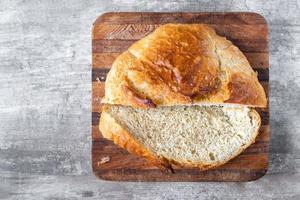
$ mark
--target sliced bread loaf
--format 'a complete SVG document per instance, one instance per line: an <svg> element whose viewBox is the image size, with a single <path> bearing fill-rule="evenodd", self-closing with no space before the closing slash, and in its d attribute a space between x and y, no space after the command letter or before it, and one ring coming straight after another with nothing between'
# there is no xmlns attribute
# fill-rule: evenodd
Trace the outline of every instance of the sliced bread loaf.
<svg viewBox="0 0 300 200"><path fill-rule="evenodd" d="M265 107L267 103L265 92L258 80L257 75L253 70L243 53L227 39L218 35L210 26L203 24L167 24L159 27L152 33L132 45L115 60L107 77L105 85L105 95L101 102L105 105L100 120L100 130L105 138L112 140L117 144L132 153L143 156L161 166L172 168L172 163L186 167L198 167L203 170L224 164L237 155L255 141L260 125L260 115L252 107Z"/></svg>
<svg viewBox="0 0 300 200"><path fill-rule="evenodd" d="M162 166L172 169L172 164L187 167L197 167L203 170L218 166L225 163L239 154L246 148L254 142L260 126L260 116L254 109L243 106L183 106L161 107L146 109L133 108L128 106L112 105L104 105L100 123L100 129L104 137L113 141L130 152L147 158L151 161Z"/></svg>

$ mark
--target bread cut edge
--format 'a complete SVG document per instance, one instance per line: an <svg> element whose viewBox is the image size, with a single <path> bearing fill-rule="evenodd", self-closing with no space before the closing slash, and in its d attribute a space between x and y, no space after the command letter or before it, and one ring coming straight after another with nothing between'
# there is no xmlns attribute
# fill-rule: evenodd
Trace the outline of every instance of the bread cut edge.
<svg viewBox="0 0 300 200"><path fill-rule="evenodd" d="M251 108L249 112L252 114L252 119L256 118L258 123L257 128L252 135L251 139L236 152L226 159L215 163L191 163L183 162L159 156L149 150L142 144L131 134L116 121L106 110L108 105L104 105L102 109L101 117L100 118L99 129L103 136L103 137L112 141L117 145L125 149L130 153L146 158L150 162L162 169L169 171L174 172L172 165L188 168L192 168L194 167L198 168L202 171L214 168L223 165L240 154L247 148L254 143L256 138L259 133L259 131L261 124L261 120L260 116L255 109Z"/></svg>

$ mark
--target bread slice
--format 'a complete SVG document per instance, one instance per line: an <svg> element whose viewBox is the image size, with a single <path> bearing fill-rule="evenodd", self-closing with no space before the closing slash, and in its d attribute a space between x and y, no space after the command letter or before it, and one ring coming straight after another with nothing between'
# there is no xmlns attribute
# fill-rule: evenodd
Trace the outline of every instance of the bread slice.
<svg viewBox="0 0 300 200"><path fill-rule="evenodd" d="M105 105L102 114L100 121L100 130L105 138L112 140L118 145L126 149L130 152L144 157L158 165L172 169L172 164L187 167L197 167L204 170L224 164L239 154L254 142L260 126L260 116L254 109L242 106L172 106L142 109L118 105Z"/></svg>

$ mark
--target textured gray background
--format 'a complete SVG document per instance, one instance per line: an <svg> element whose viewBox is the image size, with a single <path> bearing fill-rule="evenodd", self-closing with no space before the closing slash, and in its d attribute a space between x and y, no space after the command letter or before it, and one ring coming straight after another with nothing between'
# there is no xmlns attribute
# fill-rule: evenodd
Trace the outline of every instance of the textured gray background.
<svg viewBox="0 0 300 200"><path fill-rule="evenodd" d="M242 1L204 1L190 0L166 1L112 0L108 1L54 0L23 1L1 0L0 5L0 199L81 199L85 197L92 199L235 199L300 199L300 56L300 1L260 1L256 0ZM91 170L91 25L100 14L109 11L251 11L261 13L268 20L270 35L270 71L271 139L269 171L267 175L257 181L245 183L157 183L109 182L96 179Z"/></svg>

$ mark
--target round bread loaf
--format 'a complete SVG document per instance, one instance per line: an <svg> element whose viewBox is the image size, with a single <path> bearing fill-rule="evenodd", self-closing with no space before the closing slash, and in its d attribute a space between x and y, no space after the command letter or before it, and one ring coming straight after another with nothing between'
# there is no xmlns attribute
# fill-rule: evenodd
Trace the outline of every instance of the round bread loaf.
<svg viewBox="0 0 300 200"><path fill-rule="evenodd" d="M102 103L111 104L117 104L143 108L149 108L158 106L218 104L228 103L229 104L239 104L256 107L265 107L267 103L266 96L263 88L258 81L256 72L254 72L246 58L240 50L224 37L218 36L214 30L207 25L201 24L167 24L159 27L155 31L144 38L136 42L116 59L107 77L105 88L105 96L102 100Z"/></svg>

